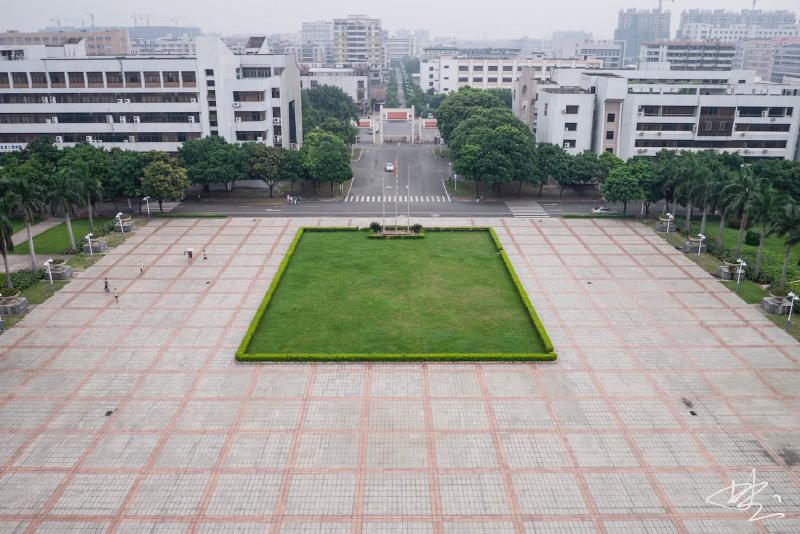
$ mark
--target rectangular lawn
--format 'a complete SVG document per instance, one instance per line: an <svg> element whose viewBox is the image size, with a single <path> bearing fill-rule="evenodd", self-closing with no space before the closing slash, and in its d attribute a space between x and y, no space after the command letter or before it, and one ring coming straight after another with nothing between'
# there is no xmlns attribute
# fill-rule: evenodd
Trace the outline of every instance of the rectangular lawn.
<svg viewBox="0 0 800 534"><path fill-rule="evenodd" d="M548 352L488 230L429 232L423 239L369 239L365 231L304 232L277 285L244 350L244 355L288 355L302 359L302 355L473 355L486 358L492 355L541 355Z"/></svg>
<svg viewBox="0 0 800 534"><path fill-rule="evenodd" d="M66 223L62 223L41 233L33 238L35 251L38 254L64 254L68 249L70 245ZM86 242L85 237L90 231L90 227L88 219L71 219L72 230L75 237L76 243L79 247ZM108 224L114 220L113 218L99 217L95 217L94 222L95 228L99 228ZM27 241L25 241L14 247L14 254L28 254L29 250Z"/></svg>

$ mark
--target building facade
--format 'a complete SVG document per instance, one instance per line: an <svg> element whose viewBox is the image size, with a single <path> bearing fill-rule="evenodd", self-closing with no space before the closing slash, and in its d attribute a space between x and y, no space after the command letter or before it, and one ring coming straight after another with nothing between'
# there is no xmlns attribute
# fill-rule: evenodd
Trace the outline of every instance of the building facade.
<svg viewBox="0 0 800 534"><path fill-rule="evenodd" d="M306 52L303 53L303 62L327 64L333 61L333 21L314 21L302 23L301 32L301 46ZM316 59L315 61L307 61L305 59L310 56ZM323 58L321 62L316 61L320 57Z"/></svg>
<svg viewBox="0 0 800 534"><path fill-rule="evenodd" d="M87 54L91 56L100 55L127 55L131 53L128 29L122 28L109 28L108 29L61 31L27 32L11 31L0 33L0 46L15 45L41 45L58 46L72 40L85 39Z"/></svg>
<svg viewBox="0 0 800 534"><path fill-rule="evenodd" d="M74 57L54 57L54 46L0 47L0 150L18 150L43 135L59 147L88 142L100 147L143 151L152 150L175 152L185 140L218 135L229 141L251 141L288 148L302 144L302 120L299 70L292 56L266 54L234 55L218 38L202 37L196 40L197 56L172 56L150 57L124 56L112 58L82 56ZM16 60L7 60L8 50L15 50Z"/></svg>
<svg viewBox="0 0 800 534"><path fill-rule="evenodd" d="M568 84L539 88L536 142L558 144L574 155L587 149L597 153L610 152L625 160L636 156L653 157L662 149L699 151L706 150L736 153L748 160L774 158L793 160L798 158L798 131L800 127L800 85L763 83L755 80L754 73L749 71L660 71L622 70L592 73L583 71L577 84L571 79ZM561 77L558 70L554 77L557 82Z"/></svg>
<svg viewBox="0 0 800 534"><path fill-rule="evenodd" d="M576 51L577 57L587 59L592 58L602 60L603 68L608 69L622 69L625 65L625 41L613 41L606 40L602 41L585 41L579 44Z"/></svg>
<svg viewBox="0 0 800 534"><path fill-rule="evenodd" d="M638 57L640 45L644 42L658 40L670 39L670 12L657 9L647 10L629 9L619 11L617 26L614 35L614 41L624 41L626 45L626 63L634 63Z"/></svg>
<svg viewBox="0 0 800 534"><path fill-rule="evenodd" d="M175 36L160 37L152 39L144 38L131 38L131 55L192 55L196 54L196 48L194 38L187 35Z"/></svg>
<svg viewBox="0 0 800 534"><path fill-rule="evenodd" d="M438 55L432 55L433 49L426 49L426 56L420 61L420 78L421 88L425 91L433 89L435 93L448 93L456 91L461 87L470 87L484 89L513 88L513 82L524 67L531 67L539 81L548 80L555 68L602 68L603 62L599 59L582 59L570 58L566 59L546 58L542 55L520 56L516 50L487 49L454 49L446 48Z"/></svg>
<svg viewBox="0 0 800 534"><path fill-rule="evenodd" d="M737 43L735 66L739 69L753 70L761 79L778 83L791 82L800 83L800 37L764 40L744 40Z"/></svg>
<svg viewBox="0 0 800 534"><path fill-rule="evenodd" d="M333 86L341 89L350 96L364 114L369 107L370 97L370 86L368 73L360 73L352 69L346 68L311 68L301 74L301 85L302 89L311 89L322 86Z"/></svg>
<svg viewBox="0 0 800 534"><path fill-rule="evenodd" d="M692 9L681 13L680 22L677 32L677 38L690 40L709 39L734 41L738 39L760 39L794 35L785 31L796 32L797 19L794 12L787 10L766 11L762 10L749 10L733 11L721 9L715 10Z"/></svg>
<svg viewBox="0 0 800 534"><path fill-rule="evenodd" d="M648 70L648 63L669 63L672 70L730 70L735 66L736 44L731 42L707 41L681 41L673 40L668 41L644 42L640 48L638 64L640 69Z"/></svg>
<svg viewBox="0 0 800 534"><path fill-rule="evenodd" d="M347 18L333 20L333 60L336 66L351 67L365 65L374 70L382 70L386 68L385 62L384 39L385 35L381 27L380 19L372 18L362 15L352 15Z"/></svg>
<svg viewBox="0 0 800 534"><path fill-rule="evenodd" d="M728 26L718 26L705 23L691 23L686 25L680 33L682 39L697 41L702 40L711 40L725 42L735 42L746 39L767 39L796 36L798 35L798 28L793 26L784 28L773 28L739 24Z"/></svg>
<svg viewBox="0 0 800 534"><path fill-rule="evenodd" d="M403 59L415 57L416 53L416 48L414 39L411 35L403 37L391 37L387 40L385 48L387 57L386 58L386 65L394 61L402 61Z"/></svg>

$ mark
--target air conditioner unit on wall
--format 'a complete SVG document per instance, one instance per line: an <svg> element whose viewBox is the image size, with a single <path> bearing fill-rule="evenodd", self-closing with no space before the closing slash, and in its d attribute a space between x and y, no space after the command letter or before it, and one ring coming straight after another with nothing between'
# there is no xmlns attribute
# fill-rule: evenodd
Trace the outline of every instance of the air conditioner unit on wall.
<svg viewBox="0 0 800 534"><path fill-rule="evenodd" d="M135 124L139 124L141 122L140 117L141 116L135 116L133 117L133 121Z"/></svg>
<svg viewBox="0 0 800 534"><path fill-rule="evenodd" d="M234 108L239 108L241 107L241 103L239 102L234 102L233 105Z"/></svg>
<svg viewBox="0 0 800 534"><path fill-rule="evenodd" d="M259 142L263 142L263 137L259 136L257 138L256 136L256 141Z"/></svg>
<svg viewBox="0 0 800 534"><path fill-rule="evenodd" d="M132 143L136 142L136 140L135 136L129 136L128 139L128 141Z"/></svg>
<svg viewBox="0 0 800 534"><path fill-rule="evenodd" d="M56 103L56 97L52 96L50 98L50 103Z"/></svg>
<svg viewBox="0 0 800 534"><path fill-rule="evenodd" d="M119 104L120 104L124 103L124 100L120 98L119 98L115 101Z"/></svg>
<svg viewBox="0 0 800 534"><path fill-rule="evenodd" d="M47 103L49 102L49 98L45 96L41 97L41 102L43 103Z"/></svg>
<svg viewBox="0 0 800 534"><path fill-rule="evenodd" d="M87 143L92 143L93 141L93 137L91 136L86 136L85 139Z"/></svg>
<svg viewBox="0 0 800 534"><path fill-rule="evenodd" d="M195 117L190 115L188 118L189 123L195 123Z"/></svg>
<svg viewBox="0 0 800 534"><path fill-rule="evenodd" d="M126 99L125 98L124 103L129 104L131 103L131 100L130 99Z"/></svg>
<svg viewBox="0 0 800 534"><path fill-rule="evenodd" d="M55 138L55 142L58 144L62 144L63 142L63 136L56 136Z"/></svg>
<svg viewBox="0 0 800 534"><path fill-rule="evenodd" d="M242 122L242 118L240 117L236 117L235 119L236 123L240 123Z"/></svg>
<svg viewBox="0 0 800 534"><path fill-rule="evenodd" d="M197 99L195 98L191 98L190 101L192 103L197 103Z"/></svg>
<svg viewBox="0 0 800 534"><path fill-rule="evenodd" d="M273 124L281 124L281 118L279 117L274 117L273 120Z"/></svg>
<svg viewBox="0 0 800 534"><path fill-rule="evenodd" d="M112 123L114 122L113 115L106 115L106 122L108 123Z"/></svg>

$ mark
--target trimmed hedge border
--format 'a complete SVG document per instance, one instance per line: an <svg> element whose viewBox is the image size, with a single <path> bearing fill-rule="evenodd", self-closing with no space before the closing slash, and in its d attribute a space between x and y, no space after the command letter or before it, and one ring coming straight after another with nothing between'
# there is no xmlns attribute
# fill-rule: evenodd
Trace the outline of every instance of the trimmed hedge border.
<svg viewBox="0 0 800 534"><path fill-rule="evenodd" d="M425 228L425 231L488 231L494 244L532 322L544 345L545 353L451 353L429 354L344 354L266 353L251 354L246 352L257 327L261 320L304 233L311 232L362 231L357 227L300 227L292 241L267 291L236 352L235 359L241 362L260 362L264 361L279 362L298 361L361 362L380 361L403 362L443 361L553 361L557 359L552 342L525 291L494 229L490 227L443 227ZM404 237L424 237L423 231L421 235Z"/></svg>
<svg viewBox="0 0 800 534"><path fill-rule="evenodd" d="M421 239L425 237L425 230L415 234L389 234L375 233L370 231L368 234L368 238L375 239Z"/></svg>

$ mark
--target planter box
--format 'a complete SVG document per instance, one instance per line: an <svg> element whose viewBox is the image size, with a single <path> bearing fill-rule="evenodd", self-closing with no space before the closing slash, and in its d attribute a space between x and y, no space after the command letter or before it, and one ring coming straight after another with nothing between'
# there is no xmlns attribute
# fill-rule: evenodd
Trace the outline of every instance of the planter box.
<svg viewBox="0 0 800 534"><path fill-rule="evenodd" d="M735 268L731 270L725 265L719 267L715 274L719 278L723 280L735 280L737 276L737 272ZM741 278L741 280L747 279L743 271Z"/></svg>
<svg viewBox="0 0 800 534"><path fill-rule="evenodd" d="M659 221L658 223L657 221L655 228L657 232L667 233L667 224L668 223ZM676 231L676 225L674 221L669 224L669 231L670 233Z"/></svg>
<svg viewBox="0 0 800 534"><path fill-rule="evenodd" d="M3 304L5 303L0 302L0 316L5 315L21 315L27 310L29 305L27 299L23 296L19 296L10 302Z"/></svg>
<svg viewBox="0 0 800 534"><path fill-rule="evenodd" d="M4 330L4 323L1 317L0 320L0 332L1 334Z"/></svg>
<svg viewBox="0 0 800 534"><path fill-rule="evenodd" d="M135 222L132 220L123 220L123 225L124 233L134 232L136 231ZM121 231L119 223L115 221L114 226L114 232L120 233Z"/></svg>
<svg viewBox="0 0 800 534"><path fill-rule="evenodd" d="M61 266L51 267L51 271L53 280L67 281L71 279L73 272L71 267L66 265L59 265ZM44 276L47 280L48 276L46 271Z"/></svg>
<svg viewBox="0 0 800 534"><path fill-rule="evenodd" d="M103 240L92 240L92 246L91 253L100 253L106 251L108 247L107 243ZM88 244L84 242L82 249L83 254L90 254L90 250Z"/></svg>
<svg viewBox="0 0 800 534"><path fill-rule="evenodd" d="M702 253L707 253L707 246L704 240L701 246L699 242L698 242L685 241L681 250L686 253L698 253L698 249Z"/></svg>
<svg viewBox="0 0 800 534"><path fill-rule="evenodd" d="M791 307L791 303L789 300L779 297L773 297L771 296L762 298L761 306L763 310L770 314L787 315Z"/></svg>

